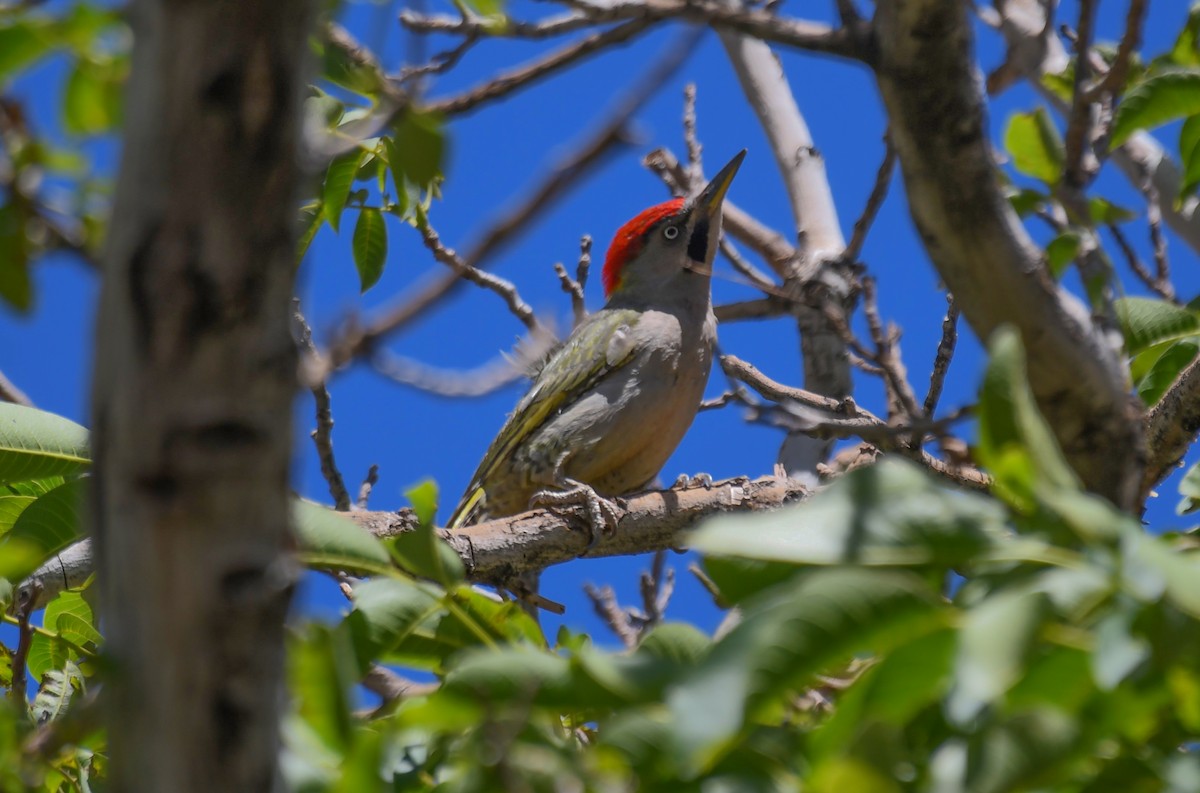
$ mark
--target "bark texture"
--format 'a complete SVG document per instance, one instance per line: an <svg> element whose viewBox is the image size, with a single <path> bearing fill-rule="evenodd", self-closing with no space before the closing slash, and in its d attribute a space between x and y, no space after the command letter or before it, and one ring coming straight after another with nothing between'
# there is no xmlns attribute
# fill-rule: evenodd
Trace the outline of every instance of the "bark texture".
<svg viewBox="0 0 1200 793"><path fill-rule="evenodd" d="M1101 334L1085 308L1053 282L1037 249L999 188L992 151L987 140L981 84L972 55L968 5L955 0L889 0L879 3L876 19L876 72L902 169L913 219L932 260L975 333L985 341L1000 324L1011 323L1020 331L1026 348L1031 385L1041 408L1075 470L1088 488L1126 509L1135 508L1145 462L1138 410L1132 403L1124 367L1118 355L1120 340Z"/></svg>
<svg viewBox="0 0 1200 793"><path fill-rule="evenodd" d="M123 152L100 306L93 400L97 483L93 514L112 676L107 681L112 791L269 791L280 787L276 764L283 663L283 624L296 574L288 557L288 473L296 361L289 327L294 268L295 197L299 178L297 150L310 6L309 2L138 0L131 10L135 40Z"/></svg>

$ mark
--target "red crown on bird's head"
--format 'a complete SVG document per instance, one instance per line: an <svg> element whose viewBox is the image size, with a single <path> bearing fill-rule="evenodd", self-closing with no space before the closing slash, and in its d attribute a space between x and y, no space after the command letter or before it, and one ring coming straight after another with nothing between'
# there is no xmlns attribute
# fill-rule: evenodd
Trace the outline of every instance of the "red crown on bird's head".
<svg viewBox="0 0 1200 793"><path fill-rule="evenodd" d="M663 220L676 214L683 208L686 199L679 197L646 209L624 224L616 233L607 253L602 275L605 296L609 297L619 285L623 269L627 263L637 256L644 244L648 232Z"/></svg>

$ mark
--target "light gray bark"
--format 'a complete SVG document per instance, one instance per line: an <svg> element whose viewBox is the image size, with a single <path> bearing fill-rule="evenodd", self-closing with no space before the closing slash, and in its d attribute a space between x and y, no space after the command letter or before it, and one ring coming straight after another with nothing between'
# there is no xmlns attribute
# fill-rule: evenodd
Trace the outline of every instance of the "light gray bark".
<svg viewBox="0 0 1200 793"><path fill-rule="evenodd" d="M824 164L776 54L766 42L732 30L722 30L718 33L745 95L766 134L787 192L797 233L798 251L787 280L806 284L819 295L818 300L832 304L834 311L844 312L849 303L850 285L846 272L833 264L839 260L846 248ZM805 389L824 396L843 398L853 390L846 345L820 307L801 303L797 309ZM790 475L815 474L817 464L827 461L833 441L793 432L785 438L778 455L778 462Z"/></svg>
<svg viewBox="0 0 1200 793"><path fill-rule="evenodd" d="M296 361L289 326L293 280L298 131L310 15L308 3L236 0L200 3L177 0L138 0L131 10L135 41L123 150L100 304L93 398L97 483L92 515L101 559L99 578L112 675L106 679L112 791L268 791L279 787L276 765L283 665L283 624L296 574L289 559L288 476Z"/></svg>
<svg viewBox="0 0 1200 793"><path fill-rule="evenodd" d="M878 5L876 71L903 174L913 219L932 260L975 333L985 341L998 326L1010 322L1020 331L1028 356L1030 386L1074 469L1089 489L1128 509L1135 507L1145 460L1138 410L1131 401L1126 371L1118 353L1120 341L1099 332L1081 304L1051 281L1039 251L1002 194L986 132L984 103L973 57L968 7L957 0L888 0Z"/></svg>

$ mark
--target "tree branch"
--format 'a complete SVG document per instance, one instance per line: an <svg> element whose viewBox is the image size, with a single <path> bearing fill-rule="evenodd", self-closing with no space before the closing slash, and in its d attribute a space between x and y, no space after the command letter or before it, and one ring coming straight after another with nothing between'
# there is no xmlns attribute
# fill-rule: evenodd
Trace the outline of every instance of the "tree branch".
<svg viewBox="0 0 1200 793"><path fill-rule="evenodd" d="M1013 323L1024 338L1032 389L1068 458L1088 488L1124 508L1134 509L1142 477L1144 457L1137 411L1129 398L1126 368L1118 353L1121 341L1093 328L1087 310L1049 278L1040 254L1000 189L984 121L984 104L975 80L967 7L953 0L888 1L879 4L877 76L907 188L910 211L932 260L976 334L985 341L1000 324Z"/></svg>

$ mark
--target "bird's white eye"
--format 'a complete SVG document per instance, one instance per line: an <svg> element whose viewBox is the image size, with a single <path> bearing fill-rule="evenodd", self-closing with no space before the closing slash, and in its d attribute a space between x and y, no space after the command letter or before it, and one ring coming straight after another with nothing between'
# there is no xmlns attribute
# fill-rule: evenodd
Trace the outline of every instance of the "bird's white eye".
<svg viewBox="0 0 1200 793"><path fill-rule="evenodd" d="M669 225L664 227L663 231L663 235L668 241L672 241L678 238L680 231L679 227L674 225Z"/></svg>

